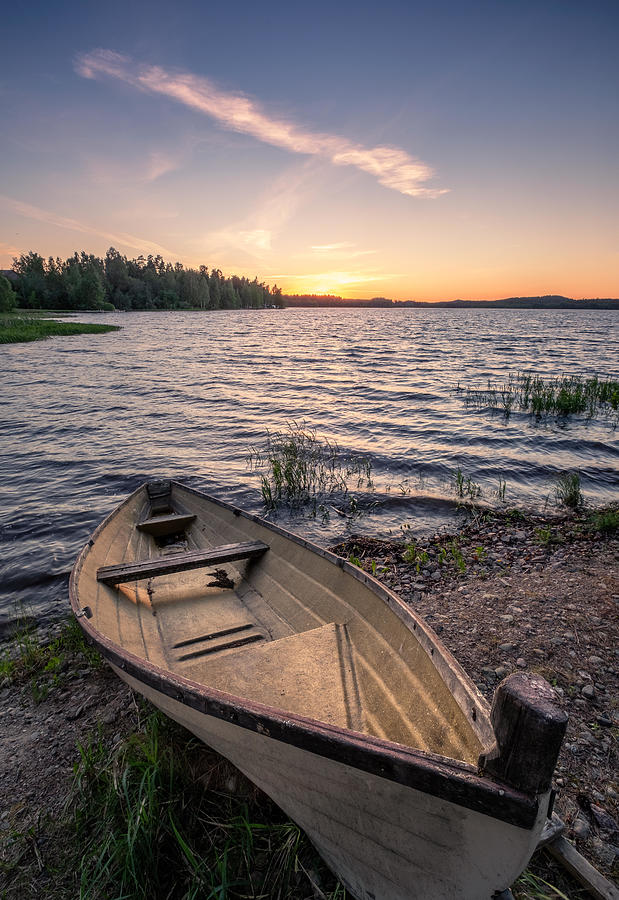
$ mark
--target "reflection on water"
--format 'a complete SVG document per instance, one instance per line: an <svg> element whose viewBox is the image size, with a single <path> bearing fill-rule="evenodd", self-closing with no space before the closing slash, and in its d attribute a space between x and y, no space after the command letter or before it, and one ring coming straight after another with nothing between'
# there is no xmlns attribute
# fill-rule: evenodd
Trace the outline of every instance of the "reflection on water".
<svg viewBox="0 0 619 900"><path fill-rule="evenodd" d="M532 370L546 376L566 373L616 375L619 316L614 311L412 310L267 310L208 313L136 313L107 315L104 321L123 325L123 331L107 335L84 335L1 347L2 469L0 540L1 558L0 611L11 612L16 601L32 606L39 615L66 609L66 574L84 540L121 498L147 478L173 476L255 512L262 511L259 477L248 470L247 453L269 430L284 428L289 420L305 421L344 450L372 458L374 487L357 498L365 516L352 521L333 512L327 524L296 515L287 524L324 545L335 541L347 527L384 535L406 523L421 528L435 527L453 514L452 504L446 502L457 467L481 485L487 500L499 489L499 476L507 478L506 498L510 503L540 504L547 495L554 472L579 469L586 497L595 503L617 498L618 436L603 420L535 423L529 416L515 412L509 419L465 407L456 386L484 386L517 371ZM101 316L81 315L80 321L101 321Z"/></svg>

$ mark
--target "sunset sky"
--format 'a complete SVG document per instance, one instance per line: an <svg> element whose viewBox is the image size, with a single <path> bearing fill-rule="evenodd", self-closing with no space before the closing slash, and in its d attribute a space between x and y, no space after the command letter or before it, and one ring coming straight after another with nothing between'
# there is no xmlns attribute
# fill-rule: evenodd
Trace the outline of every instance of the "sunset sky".
<svg viewBox="0 0 619 900"><path fill-rule="evenodd" d="M575 0L492 0L488 2L295 3L132 2L81 3L32 2L22 12L12 3L2 15L0 68L0 268L10 268L12 257L29 250L62 257L81 249L102 255L111 244L130 257L154 252L192 266L204 264L280 285L285 292L337 293L345 296L427 300L559 293L574 297L619 297L619 1Z"/></svg>

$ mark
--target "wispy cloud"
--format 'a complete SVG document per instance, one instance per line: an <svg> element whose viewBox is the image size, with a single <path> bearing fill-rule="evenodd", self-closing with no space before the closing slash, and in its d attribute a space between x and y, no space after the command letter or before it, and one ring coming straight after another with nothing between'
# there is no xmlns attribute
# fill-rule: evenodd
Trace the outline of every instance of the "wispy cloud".
<svg viewBox="0 0 619 900"><path fill-rule="evenodd" d="M325 255L336 256L340 258L352 259L375 254L378 251L374 249L364 250L355 249L356 245L350 242L340 242L326 245L312 245L311 250L315 253Z"/></svg>
<svg viewBox="0 0 619 900"><path fill-rule="evenodd" d="M257 259L265 259L273 248L273 244L306 198L312 195L316 164L312 161L292 167L270 183L258 201L255 208L241 221L207 233L204 239L206 249L210 252L217 252L221 250L240 250Z"/></svg>
<svg viewBox="0 0 619 900"><path fill-rule="evenodd" d="M76 72L86 78L113 77L144 91L169 97L214 119L222 126L234 131L251 135L261 141L297 153L326 158L336 165L352 166L373 176L383 185L409 196L437 197L447 191L424 186L434 173L428 165L410 155L403 149L387 146L365 147L340 136L306 130L295 123L269 115L257 101L244 95L221 90L209 79L189 73L167 70L159 66L140 64L111 50L99 49L79 56L76 62Z"/></svg>
<svg viewBox="0 0 619 900"><path fill-rule="evenodd" d="M20 201L5 195L0 195L0 202L6 205L19 215L57 227L86 234L93 234L104 238L114 245L136 249L143 253L173 257L173 253L160 245L150 241L125 232L110 232L101 230L72 218L62 216L50 211Z"/></svg>

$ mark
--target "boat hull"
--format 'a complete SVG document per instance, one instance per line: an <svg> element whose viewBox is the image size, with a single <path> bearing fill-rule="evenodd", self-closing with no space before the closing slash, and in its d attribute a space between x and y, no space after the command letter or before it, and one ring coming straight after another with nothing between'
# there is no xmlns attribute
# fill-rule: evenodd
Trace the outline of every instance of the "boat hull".
<svg viewBox="0 0 619 900"><path fill-rule="evenodd" d="M507 888L525 867L539 839L548 812L550 781L566 720L554 710L550 688L536 676L513 675L498 687L492 709L421 617L375 579L349 563L261 519L172 481L139 488L106 519L79 555L70 579L71 606L86 634L125 682L235 765L304 829L330 867L357 900L470 900L484 900ZM180 551L175 528L186 531Z"/></svg>
<svg viewBox="0 0 619 900"><path fill-rule="evenodd" d="M404 785L212 716L206 716L111 665L121 679L165 713L227 759L280 806L302 828L335 874L357 900L487 900L510 886L526 866L536 846L546 818L547 796L539 798L538 814L531 828L519 827Z"/></svg>

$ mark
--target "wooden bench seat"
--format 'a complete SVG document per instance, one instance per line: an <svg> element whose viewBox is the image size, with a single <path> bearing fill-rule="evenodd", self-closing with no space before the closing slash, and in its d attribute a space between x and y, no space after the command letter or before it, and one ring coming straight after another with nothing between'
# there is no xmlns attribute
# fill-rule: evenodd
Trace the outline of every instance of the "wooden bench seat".
<svg viewBox="0 0 619 900"><path fill-rule="evenodd" d="M141 531L159 537L168 535L183 531L196 519L196 515L175 513L168 513L170 514L156 515L137 523L136 528Z"/></svg>
<svg viewBox="0 0 619 900"><path fill-rule="evenodd" d="M97 572L97 581L113 586L117 584L179 572L229 562L258 557L268 550L268 545L260 541L250 541L226 545L206 550L192 551L153 558L133 563L100 567Z"/></svg>

